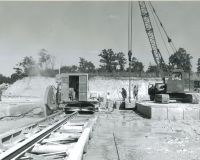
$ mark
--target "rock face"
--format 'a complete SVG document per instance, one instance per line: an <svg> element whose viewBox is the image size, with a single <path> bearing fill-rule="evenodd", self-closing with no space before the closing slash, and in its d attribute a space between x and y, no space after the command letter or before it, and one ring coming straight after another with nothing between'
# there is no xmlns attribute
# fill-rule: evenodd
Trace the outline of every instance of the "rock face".
<svg viewBox="0 0 200 160"><path fill-rule="evenodd" d="M102 97L106 98L106 93L109 92L110 94L110 98L113 100L121 100L122 98L121 93L121 89L124 88L126 89L127 93L127 97L128 99L129 89L129 81L128 77L121 77L117 78L109 77L94 77L89 79L89 91L92 92L98 92ZM156 78L150 79L132 78L131 79L130 83L131 85L131 98L133 98L133 91L134 85L137 85L138 87L138 99L141 100L149 100L148 91L148 86L150 83L154 83L157 81L159 81L159 79L154 79Z"/></svg>
<svg viewBox="0 0 200 160"><path fill-rule="evenodd" d="M51 85L56 86L56 83L55 78L37 77L27 77L20 80L9 86L7 90L2 94L2 100L0 104L1 115L0 116L1 117L5 115L12 115L15 113L19 114L22 113L26 112L30 110L34 107L38 108L42 108L44 105L44 99L45 93L47 86ZM96 92L97 93L101 95L104 99L105 101L106 97L106 93L110 91L110 99L113 100L120 100L122 99L121 92L121 88L125 88L127 92L127 98L128 100L129 86L129 82L128 78L120 77L121 78L105 77L94 77L89 79L89 92L92 93ZM131 98L133 98L133 89L134 85L138 85L138 99L141 100L147 100L149 99L148 92L148 84L151 83L156 83L154 82L159 80L157 79L144 79L142 80L138 78L131 78Z"/></svg>

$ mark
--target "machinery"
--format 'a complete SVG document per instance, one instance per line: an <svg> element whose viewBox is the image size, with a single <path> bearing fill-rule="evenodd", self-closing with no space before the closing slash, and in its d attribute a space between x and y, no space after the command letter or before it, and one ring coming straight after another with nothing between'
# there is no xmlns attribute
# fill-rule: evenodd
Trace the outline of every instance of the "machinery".
<svg viewBox="0 0 200 160"><path fill-rule="evenodd" d="M183 102L194 103L199 103L199 101L198 94L194 93L194 85L191 84L190 77L188 79L182 69L174 69L173 71L169 71L158 48L153 28L147 7L146 2L144 1L138 1L139 5L146 32L152 49L152 54L155 62L161 74L161 76L164 76L164 72L168 72L168 79L166 83L165 78L163 78L163 83L157 83L154 85L151 84L148 89L148 93L150 96L150 100L154 100L157 102L165 103L169 103L169 100L175 100ZM152 5L149 1L149 6L151 11L154 16L159 22L167 38L170 45L175 52L177 50L176 49L171 39L168 35L164 27L155 11L155 10ZM197 85L198 80L195 84Z"/></svg>
<svg viewBox="0 0 200 160"><path fill-rule="evenodd" d="M166 69L166 66L162 56L159 49L158 48L156 40L154 33L153 27L151 23L151 21L148 10L147 9L146 3L143 1L138 1L141 13L142 18L144 23L146 34L147 32L148 39L150 43L152 50L152 54L155 62L158 67L158 69L161 71L162 75L165 67Z"/></svg>
<svg viewBox="0 0 200 160"><path fill-rule="evenodd" d="M44 98L44 104L45 116L47 116L53 113L53 111L57 110L58 108L58 104L56 102L56 95L55 97L56 93L56 89L55 86L51 85L47 87L45 91Z"/></svg>
<svg viewBox="0 0 200 160"><path fill-rule="evenodd" d="M63 73L61 74L56 76L58 84L56 95L56 103L63 108L64 108L65 112L66 113L70 113L77 110L81 112L85 112L92 113L95 111L95 104L99 103L98 102L98 101L93 99L93 100L88 98L88 74L82 73Z"/></svg>

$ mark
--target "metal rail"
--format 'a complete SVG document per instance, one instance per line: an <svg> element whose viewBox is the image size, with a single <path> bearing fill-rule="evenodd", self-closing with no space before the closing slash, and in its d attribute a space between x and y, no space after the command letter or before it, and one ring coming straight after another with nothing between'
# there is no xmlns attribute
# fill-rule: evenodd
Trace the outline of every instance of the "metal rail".
<svg viewBox="0 0 200 160"><path fill-rule="evenodd" d="M24 127L18 129L14 129L5 133L1 134L0 137L0 144L4 145L2 144L7 141L11 138L16 136L20 134L23 134L21 133L25 130L30 130L34 128L39 124L45 121L55 117L56 116L57 116L63 113L64 112L59 111L61 112L58 112L49 116L38 121L28 125Z"/></svg>
<svg viewBox="0 0 200 160"><path fill-rule="evenodd" d="M0 155L0 159L3 160L7 160L16 159L23 155L23 154L31 148L38 142L39 142L51 134L51 132L52 132L58 129L70 119L77 115L78 113L79 112L74 112L61 120L55 123L55 124L50 126L46 128L40 132L34 135L30 138L22 142L6 151Z"/></svg>

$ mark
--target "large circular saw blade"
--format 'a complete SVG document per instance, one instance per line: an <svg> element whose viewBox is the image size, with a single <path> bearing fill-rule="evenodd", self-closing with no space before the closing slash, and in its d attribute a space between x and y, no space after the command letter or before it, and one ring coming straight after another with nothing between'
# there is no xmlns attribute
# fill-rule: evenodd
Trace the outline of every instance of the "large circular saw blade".
<svg viewBox="0 0 200 160"><path fill-rule="evenodd" d="M51 110L56 110L57 109L56 96L56 90L54 86L49 86L46 88L44 100L46 106Z"/></svg>

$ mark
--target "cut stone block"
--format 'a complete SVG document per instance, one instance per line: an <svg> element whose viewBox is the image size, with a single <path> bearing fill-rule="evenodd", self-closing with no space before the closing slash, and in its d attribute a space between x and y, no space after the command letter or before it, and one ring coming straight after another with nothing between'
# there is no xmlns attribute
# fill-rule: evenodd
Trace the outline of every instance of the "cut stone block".
<svg viewBox="0 0 200 160"><path fill-rule="evenodd" d="M165 107L152 107L151 110L151 118L153 119L162 120L166 120L168 118L167 115L167 108Z"/></svg>
<svg viewBox="0 0 200 160"><path fill-rule="evenodd" d="M184 108L176 107L168 107L168 119L171 120L183 120L183 115L184 111L183 113Z"/></svg>
<svg viewBox="0 0 200 160"><path fill-rule="evenodd" d="M169 99L170 99L168 94L156 94L155 97L155 102L163 103L168 104L169 103Z"/></svg>
<svg viewBox="0 0 200 160"><path fill-rule="evenodd" d="M133 101L130 102L132 103L126 102L125 103L125 109L131 109L135 108L135 100Z"/></svg>
<svg viewBox="0 0 200 160"><path fill-rule="evenodd" d="M115 101L116 107L116 109L119 109L120 107L121 101Z"/></svg>
<svg viewBox="0 0 200 160"><path fill-rule="evenodd" d="M184 115L183 113L184 117L182 117L186 120L199 120L200 119L200 115L199 108L188 108L190 107L184 109Z"/></svg>
<svg viewBox="0 0 200 160"><path fill-rule="evenodd" d="M163 120L167 119L172 120L200 120L200 111L199 104L191 104L181 103L177 103L161 104L149 101L144 101L146 102L142 102L136 103L136 110L143 115L148 118L150 118L156 120Z"/></svg>
<svg viewBox="0 0 200 160"><path fill-rule="evenodd" d="M145 116L145 117L150 118L152 117L151 112L151 107L150 106L146 106L141 103L136 103L136 107L138 112Z"/></svg>

